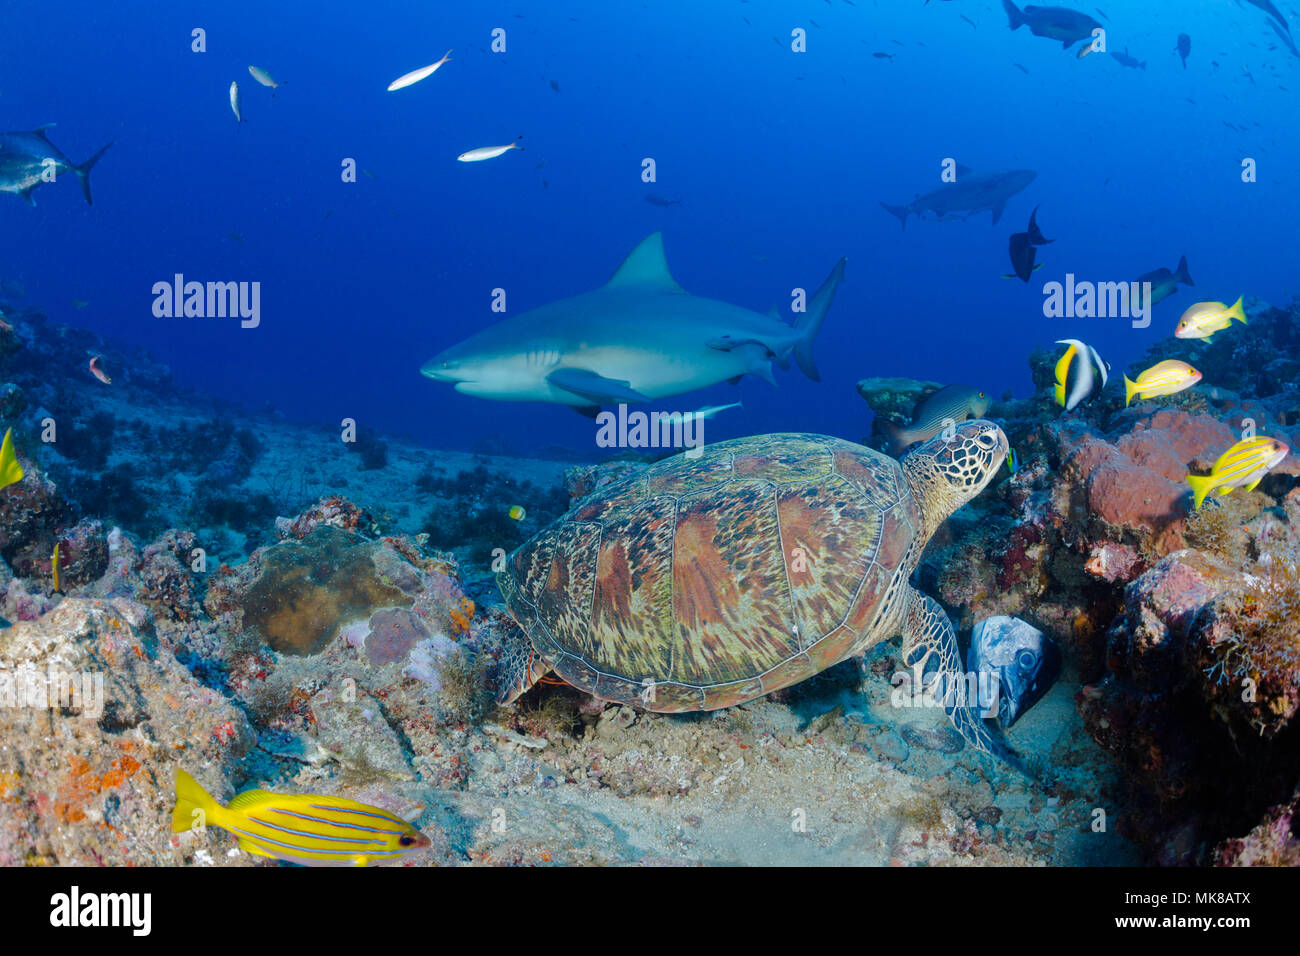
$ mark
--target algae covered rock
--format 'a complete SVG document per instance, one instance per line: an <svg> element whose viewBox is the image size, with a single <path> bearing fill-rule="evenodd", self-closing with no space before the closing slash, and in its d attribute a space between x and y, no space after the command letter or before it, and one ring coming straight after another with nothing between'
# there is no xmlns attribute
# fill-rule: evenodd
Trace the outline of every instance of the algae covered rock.
<svg viewBox="0 0 1300 956"><path fill-rule="evenodd" d="M377 607L410 605L412 596L393 584L377 568L373 557L382 545L327 525L321 525L299 540L284 541L267 549L261 556L261 571L243 596L244 624L258 633L268 646L284 654L306 655L320 652L345 623Z"/></svg>

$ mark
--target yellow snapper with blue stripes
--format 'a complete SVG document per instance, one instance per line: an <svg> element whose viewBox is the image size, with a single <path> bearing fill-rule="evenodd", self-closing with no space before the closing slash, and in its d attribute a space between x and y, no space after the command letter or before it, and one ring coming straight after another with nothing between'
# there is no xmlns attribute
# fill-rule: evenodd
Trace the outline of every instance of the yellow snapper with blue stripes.
<svg viewBox="0 0 1300 956"><path fill-rule="evenodd" d="M10 429L6 431L0 444L0 489L23 480L25 474L17 458Z"/></svg>
<svg viewBox="0 0 1300 956"><path fill-rule="evenodd" d="M1180 319L1175 331L1175 337L1185 339L1201 339L1210 343L1214 334L1230 327L1234 319L1244 324L1248 324L1243 308L1243 297L1239 297L1231 307L1222 302L1212 301L1198 302L1187 309Z"/></svg>
<svg viewBox="0 0 1300 956"><path fill-rule="evenodd" d="M1135 381L1124 377L1126 396L1125 407L1130 404L1135 394L1144 399L1154 397L1172 395L1187 389L1201 380L1202 374L1188 363L1178 360L1170 359L1158 363L1142 372Z"/></svg>
<svg viewBox="0 0 1300 956"><path fill-rule="evenodd" d="M1189 475L1187 480L1195 495L1194 507L1199 510L1205 498L1211 493L1225 495L1235 488L1242 487L1249 491L1255 488L1266 473L1278 465L1290 452L1289 446L1275 439L1262 436L1237 442L1218 458L1207 476Z"/></svg>
<svg viewBox="0 0 1300 956"><path fill-rule="evenodd" d="M333 796L278 794L258 789L240 793L224 808L185 771L177 768L176 785L177 802L172 817L172 831L179 834L200 825L215 825L237 836L241 849L248 853L308 866L349 865L361 866L397 859L408 853L430 845L430 839L402 818L380 808Z"/></svg>

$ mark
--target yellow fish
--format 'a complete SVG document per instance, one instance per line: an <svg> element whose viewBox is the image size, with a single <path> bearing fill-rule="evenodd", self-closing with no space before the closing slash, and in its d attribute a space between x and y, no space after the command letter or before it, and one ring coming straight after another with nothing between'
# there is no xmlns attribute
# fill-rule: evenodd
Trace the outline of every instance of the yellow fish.
<svg viewBox="0 0 1300 956"><path fill-rule="evenodd" d="M59 571L60 563L60 546L56 541L51 558L51 568L53 588L53 592L60 592L60 575Z"/></svg>
<svg viewBox="0 0 1300 956"><path fill-rule="evenodd" d="M1202 377L1201 373L1185 362L1169 359L1158 363L1140 374L1135 382L1124 376L1127 408L1135 394L1143 398L1171 395L1190 387L1200 381Z"/></svg>
<svg viewBox="0 0 1300 956"><path fill-rule="evenodd" d="M514 505L508 510L508 516L512 519L517 521L522 520L526 517L526 511L522 506Z"/></svg>
<svg viewBox="0 0 1300 956"><path fill-rule="evenodd" d="M262 790L249 790L237 795L224 808L186 772L178 767L176 779L177 802L172 817L172 832L181 833L200 825L215 825L237 836L241 849L248 853L303 865L364 865L396 859L405 854L430 845L429 838L394 813L372 806L333 796L277 794Z"/></svg>
<svg viewBox="0 0 1300 956"><path fill-rule="evenodd" d="M1208 343L1214 334L1229 327L1234 319L1246 325L1247 321L1242 305L1243 297L1239 297L1237 301L1230 307L1221 302L1199 302L1188 308L1181 317L1175 331L1175 337L1186 339L1205 339Z"/></svg>
<svg viewBox="0 0 1300 956"><path fill-rule="evenodd" d="M12 440L11 429L6 431L0 449L0 489L22 480L25 474L17 459Z"/></svg>
<svg viewBox="0 0 1300 956"><path fill-rule="evenodd" d="M1187 480L1195 495L1194 507L1198 509L1209 494L1225 495L1235 488L1242 487L1249 491L1254 489L1266 473L1279 464L1286 457L1290 450L1286 444L1275 439L1262 436L1237 442L1217 459L1208 476L1189 475Z"/></svg>

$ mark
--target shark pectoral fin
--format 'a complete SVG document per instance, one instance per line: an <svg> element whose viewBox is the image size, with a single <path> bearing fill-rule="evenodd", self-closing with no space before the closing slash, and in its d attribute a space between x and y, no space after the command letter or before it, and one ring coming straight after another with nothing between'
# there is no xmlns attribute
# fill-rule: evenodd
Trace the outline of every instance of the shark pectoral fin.
<svg viewBox="0 0 1300 956"><path fill-rule="evenodd" d="M1005 206L1005 200L992 207L992 223L997 224L1002 216Z"/></svg>
<svg viewBox="0 0 1300 956"><path fill-rule="evenodd" d="M599 405L593 405L589 406L572 406L574 411L586 418L594 420L599 414L601 409Z"/></svg>
<svg viewBox="0 0 1300 956"><path fill-rule="evenodd" d="M777 385L771 366L770 362L765 359L755 362L750 368L750 373L753 374L774 386Z"/></svg>
<svg viewBox="0 0 1300 956"><path fill-rule="evenodd" d="M728 379L729 384L734 385L739 385L743 378L743 375L738 375Z"/></svg>
<svg viewBox="0 0 1300 956"><path fill-rule="evenodd" d="M589 370L574 368L560 368L547 375L547 381L551 384L588 400L595 404L605 404L647 401L648 397L631 388L628 381L607 378Z"/></svg>
<svg viewBox="0 0 1300 956"><path fill-rule="evenodd" d="M36 205L34 200L33 193L35 186L32 186L20 191L19 194L31 207Z"/></svg>

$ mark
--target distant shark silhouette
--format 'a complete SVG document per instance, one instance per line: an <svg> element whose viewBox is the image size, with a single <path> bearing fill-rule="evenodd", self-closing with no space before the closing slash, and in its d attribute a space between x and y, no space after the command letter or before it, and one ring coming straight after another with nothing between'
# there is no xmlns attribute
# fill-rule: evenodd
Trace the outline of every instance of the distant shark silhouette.
<svg viewBox="0 0 1300 956"><path fill-rule="evenodd" d="M906 205L894 206L881 202L881 206L899 219L904 227L909 214L938 221L964 220L981 211L990 210L995 225L1000 219L1008 199L1028 186L1037 177L1033 170L1005 170L986 173L975 173L963 165L957 164L957 180L918 197ZM926 212L934 214L930 217L924 216Z"/></svg>
<svg viewBox="0 0 1300 956"><path fill-rule="evenodd" d="M819 380L811 348L843 276L845 260L840 260L791 327L774 312L766 316L735 305L690 295L669 274L660 233L653 233L637 246L605 285L594 291L546 305L499 322L436 356L420 368L423 376L451 383L461 393L495 400L549 402L573 406L589 415L604 404L639 402L674 395L754 374L774 384L771 361L787 367L791 355L808 378Z"/></svg>

